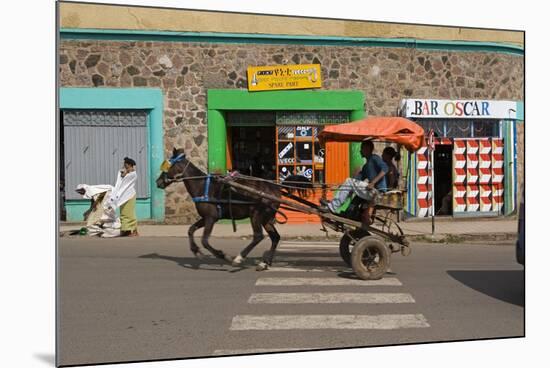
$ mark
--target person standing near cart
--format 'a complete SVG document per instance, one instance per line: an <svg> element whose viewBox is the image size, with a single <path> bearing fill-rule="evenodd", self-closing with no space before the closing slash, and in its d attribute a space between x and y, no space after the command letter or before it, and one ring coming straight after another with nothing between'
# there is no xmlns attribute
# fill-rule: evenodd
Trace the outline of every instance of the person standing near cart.
<svg viewBox="0 0 550 368"><path fill-rule="evenodd" d="M398 155L396 151L393 147L389 146L383 150L382 155L382 159L387 164L388 170L385 176L386 184L389 190L398 188L399 177L399 173L396 166L392 160Z"/></svg>
<svg viewBox="0 0 550 368"><path fill-rule="evenodd" d="M123 168L118 173L116 183L108 201L106 203L107 210L114 211L120 207L121 236L138 236L137 228L136 205L136 194L135 185L137 178L137 174L135 168L137 163L132 159L125 156L123 163Z"/></svg>

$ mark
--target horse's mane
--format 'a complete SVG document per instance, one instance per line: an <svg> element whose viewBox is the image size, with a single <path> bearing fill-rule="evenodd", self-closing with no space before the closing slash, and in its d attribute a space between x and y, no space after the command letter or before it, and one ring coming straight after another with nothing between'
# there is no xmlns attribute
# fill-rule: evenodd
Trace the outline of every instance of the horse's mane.
<svg viewBox="0 0 550 368"><path fill-rule="evenodd" d="M175 148L173 152L172 158L173 157L175 157L181 154L185 155L184 157L186 168L186 170L190 170L190 171L187 176L206 176L207 174L194 165L192 161L188 158L183 149L177 149Z"/></svg>
<svg viewBox="0 0 550 368"><path fill-rule="evenodd" d="M185 159L186 159L189 164L187 169L192 171L190 176L204 176L208 175L196 166L186 157Z"/></svg>

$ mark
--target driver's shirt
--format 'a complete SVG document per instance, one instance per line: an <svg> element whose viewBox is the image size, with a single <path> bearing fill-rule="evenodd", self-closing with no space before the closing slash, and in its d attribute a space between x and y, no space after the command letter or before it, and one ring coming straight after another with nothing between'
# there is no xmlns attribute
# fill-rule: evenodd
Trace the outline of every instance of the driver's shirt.
<svg viewBox="0 0 550 368"><path fill-rule="evenodd" d="M367 179L371 181L382 171L386 174L389 169L387 165L379 155L373 154L367 157L367 163L363 166L359 176L355 179L363 180ZM387 185L385 175L375 185L376 189L385 192L387 189Z"/></svg>

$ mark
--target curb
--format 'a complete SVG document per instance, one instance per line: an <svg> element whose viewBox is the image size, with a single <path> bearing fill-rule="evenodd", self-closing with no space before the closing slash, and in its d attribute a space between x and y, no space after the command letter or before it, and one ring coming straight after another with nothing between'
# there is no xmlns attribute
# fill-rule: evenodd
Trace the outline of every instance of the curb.
<svg viewBox="0 0 550 368"><path fill-rule="evenodd" d="M435 234L432 238L432 235L408 235L407 239L414 242L443 243L448 244L454 243L475 242L490 242L513 241L517 240L517 233L490 233L488 234Z"/></svg>
<svg viewBox="0 0 550 368"><path fill-rule="evenodd" d="M487 233L483 234L435 234L432 238L432 234L412 235L405 235L410 242L417 243L450 244L473 243L477 243L481 242L489 244L497 242L509 242L517 240L517 233ZM333 241L339 242L341 234L337 233L332 233L328 235L303 235L281 234L281 241ZM234 234L229 234L225 235L212 235L211 239L233 239L248 240L252 239L252 235ZM187 236L179 235L141 235L146 238L159 237L188 238ZM58 234L60 238L78 238L79 236L73 236L69 235L70 231L62 231Z"/></svg>

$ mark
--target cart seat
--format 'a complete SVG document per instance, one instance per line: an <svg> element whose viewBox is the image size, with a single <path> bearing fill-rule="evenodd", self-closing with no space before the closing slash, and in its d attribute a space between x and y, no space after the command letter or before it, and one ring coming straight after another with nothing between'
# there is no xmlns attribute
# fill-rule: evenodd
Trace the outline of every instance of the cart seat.
<svg viewBox="0 0 550 368"><path fill-rule="evenodd" d="M376 207L383 208L399 210L403 209L403 197L404 199L403 191L399 190L392 190L383 193L379 196Z"/></svg>

